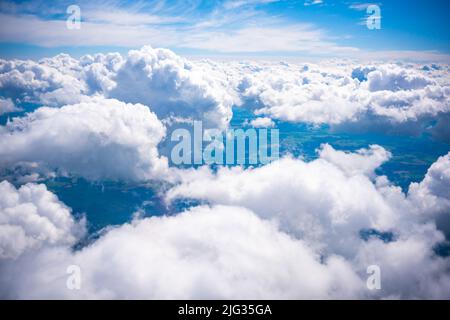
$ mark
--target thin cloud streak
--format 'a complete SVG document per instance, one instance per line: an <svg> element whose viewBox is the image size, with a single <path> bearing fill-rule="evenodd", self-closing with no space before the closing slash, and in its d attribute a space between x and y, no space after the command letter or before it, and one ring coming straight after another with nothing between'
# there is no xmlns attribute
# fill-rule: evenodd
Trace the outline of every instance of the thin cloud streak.
<svg viewBox="0 0 450 320"><path fill-rule="evenodd" d="M267 14L261 7L277 1L269 0L256 0L251 2L229 1L216 5L204 12L198 11L199 2L182 3L180 8L164 2L149 3L138 2L126 7L116 2L106 1L102 5L82 2L82 18L81 29L70 30L66 27L64 3L59 3L57 7L43 10L43 4L38 2L22 7L5 2L0 8L0 42L9 43L29 44L47 48L68 47L90 47L109 46L133 48L149 45L156 47L165 47L177 50L195 50L208 55L233 55L237 54L266 55L294 55L316 57L333 57L366 59L368 57L379 59L386 57L394 59L449 61L449 55L433 50L397 50L369 51L350 44L339 43L341 39L315 24L300 22L287 21L279 16ZM350 9L361 10L370 3L358 3L350 5ZM108 6L107 12L100 9Z"/></svg>

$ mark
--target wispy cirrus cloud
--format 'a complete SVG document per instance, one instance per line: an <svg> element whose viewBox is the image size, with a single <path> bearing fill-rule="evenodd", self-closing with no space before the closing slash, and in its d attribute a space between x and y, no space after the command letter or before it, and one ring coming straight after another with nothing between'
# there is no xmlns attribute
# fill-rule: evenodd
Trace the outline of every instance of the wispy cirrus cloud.
<svg viewBox="0 0 450 320"><path fill-rule="evenodd" d="M77 2L81 9L81 29L69 30L66 25L67 14L66 9L72 2L63 0L51 4L41 1L30 1L19 4L12 2L1 2L0 7L0 44L24 44L47 48L69 47L90 48L95 51L94 47L109 46L129 48L135 48L150 44L154 47L164 47L207 55L249 54L254 55L294 55L312 57L338 57L359 58L369 56L377 56L376 51L401 58L411 53L416 53L412 59L419 60L426 57L441 61L449 61L448 55L433 48L419 49L395 47L389 48L381 47L377 50L362 47L368 41L353 33L351 37L337 36L330 27L307 19L289 18L268 9L273 5L281 6L281 2L276 0L257 0L247 1L233 0L214 3L198 1L141 1L129 2L105 1L97 2L81 1ZM326 1L302 1L296 8L294 2L283 2L283 5L290 5L298 11L315 10L311 5L316 5L324 10L328 7ZM364 10L370 3L343 4L341 9L350 12L354 10ZM365 23L366 17L361 17L361 23Z"/></svg>
<svg viewBox="0 0 450 320"><path fill-rule="evenodd" d="M227 9L233 9L246 6L262 5L270 3L278 2L281 0L229 0L224 3L224 8Z"/></svg>
<svg viewBox="0 0 450 320"><path fill-rule="evenodd" d="M226 2L221 6L199 16L195 14L175 15L172 8L163 6L149 11L134 8L124 9L113 4L109 6L107 13L98 6L87 5L81 9L82 13L81 29L67 30L65 16L55 15L41 16L29 8L25 13L10 9L0 13L2 28L0 32L0 41L27 43L46 47L69 46L113 46L134 47L150 44L157 47L186 48L211 51L221 53L293 52L316 54L320 52L356 52L356 48L337 45L326 31L310 23L287 22L277 17L270 16L254 7L258 5L274 2L274 0L260 0L251 2L233 1Z"/></svg>
<svg viewBox="0 0 450 320"><path fill-rule="evenodd" d="M381 3L353 3L355 4L350 4L349 7L351 9L359 11L363 11L367 9L370 5L376 5L381 6Z"/></svg>
<svg viewBox="0 0 450 320"><path fill-rule="evenodd" d="M323 0L307 0L304 2L304 6L308 6L315 5L323 4Z"/></svg>

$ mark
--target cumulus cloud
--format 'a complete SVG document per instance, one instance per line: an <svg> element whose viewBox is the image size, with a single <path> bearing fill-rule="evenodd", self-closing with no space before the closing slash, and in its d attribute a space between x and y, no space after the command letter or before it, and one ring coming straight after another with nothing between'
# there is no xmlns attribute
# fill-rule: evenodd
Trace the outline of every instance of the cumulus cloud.
<svg viewBox="0 0 450 320"><path fill-rule="evenodd" d="M21 109L15 106L11 99L4 99L0 98L0 115L6 114L8 113L20 111Z"/></svg>
<svg viewBox="0 0 450 320"><path fill-rule="evenodd" d="M101 93L110 91L116 84L113 80L115 75L124 62L123 57L118 53L110 53L106 54L85 55L81 57L79 63L82 68L83 68L81 76L84 81L85 81L90 93Z"/></svg>
<svg viewBox="0 0 450 320"><path fill-rule="evenodd" d="M125 58L116 53L89 55L76 59L64 54L38 61L0 60L0 113L12 112L25 103L46 105L0 126L0 170L19 172L22 177L10 180L18 184L37 179L39 174L75 175L94 180L142 180L168 178L173 184L169 190L161 190L169 208L175 200L194 199L208 204L171 216L136 219L132 223L105 230L93 241L77 251L72 248L83 234L83 223L74 220L69 209L42 185L30 184L17 188L5 181L0 184L0 295L6 298L386 298L447 298L450 291L449 258L437 255L435 249L450 232L448 216L450 209L450 154L441 157L432 165L421 182L411 184L407 194L375 171L392 156L388 150L376 145L349 153L325 144L318 149L318 159L308 162L290 156L258 168L228 168L168 169L167 159L160 155L162 141L171 122L201 119L206 127L225 128L229 123L234 105L250 108L258 117L249 123L252 127L272 127L275 119L330 125L334 128L396 131L405 130L419 134L427 130L440 139L448 139L449 93L448 65L425 67L414 64L374 64L361 66L348 61L324 63L320 65L265 62L242 62L188 61L167 50L145 47L130 52ZM365 288L366 268L374 263L382 269L382 291L371 292ZM67 265L80 265L82 272L82 291L73 291L66 289Z"/></svg>
<svg viewBox="0 0 450 320"><path fill-rule="evenodd" d="M6 181L0 182L0 259L13 259L28 251L36 250L42 247L62 246L69 246L74 244L77 239L84 233L84 221L75 222L71 214L71 210L58 200L56 196L47 190L46 185L27 184L22 186L18 189Z"/></svg>
<svg viewBox="0 0 450 320"><path fill-rule="evenodd" d="M437 229L430 217L431 207L417 207L415 196L403 194L400 188L391 185L385 176L374 176L374 169L389 158L389 152L378 146L373 146L368 150L363 149L354 154L347 154L326 145L319 151L320 159L310 162L305 162L299 159L285 158L260 168L244 170L237 168L223 168L214 173L204 169L192 172L180 177L182 183L168 191L166 200L171 201L178 198L200 199L215 204L243 206L252 210L260 216L277 222L282 230L304 240L311 246L323 253L331 252L340 254L348 258L354 258L361 243L360 232L366 230L378 230L382 232L391 232L400 237L418 237L427 243L427 248L431 250L432 245L444 239ZM433 198L439 205L448 210L448 201L445 197ZM433 166L423 183L429 180L428 176L433 172ZM439 160L435 166L443 161Z"/></svg>
<svg viewBox="0 0 450 320"><path fill-rule="evenodd" d="M373 228L384 230L389 229L395 221L391 206L385 200L366 174L371 172L376 166L388 159L388 153L380 147L372 147L372 151L362 150L357 154L346 154L335 150L330 146L324 146L317 161L309 162L291 158L285 158L260 168L245 170L237 168L220 168L216 174L206 170L180 176L182 183L167 192L168 201L178 198L187 198L200 199L219 204L243 206L252 210L262 217L275 220L280 224L281 229L307 241L310 245L321 250L344 253L353 251L357 246L360 230ZM344 233L348 237L341 237Z"/></svg>
<svg viewBox="0 0 450 320"><path fill-rule="evenodd" d="M352 120L363 107L358 98L351 96L351 92L357 89L358 83L354 81L342 71L322 69L308 65L281 64L273 65L261 65L257 70L251 73L243 69L236 72L241 75L242 79L238 87L241 93L243 101L259 115L265 115L277 119L295 122L326 123L340 123L347 120Z"/></svg>
<svg viewBox="0 0 450 320"><path fill-rule="evenodd" d="M408 196L417 208L421 208L421 211L436 217L442 215L446 216L446 220L450 218L450 153L441 157L429 168L425 177L420 183L412 183L409 188ZM447 226L445 230L447 234L450 234L450 228Z"/></svg>
<svg viewBox="0 0 450 320"><path fill-rule="evenodd" d="M86 55L77 60L65 54L37 61L7 60L0 60L0 88L4 97L22 103L31 103L42 106L60 107L64 105L88 101L90 96L97 95L113 98L129 103L139 103L149 106L160 119L171 117L188 119L203 120L205 126L225 128L231 119L232 114L231 107L238 99L235 91L229 88L225 74L206 64L198 65L178 56L168 49L154 49L149 46L145 46L138 50L131 50L125 58L117 53Z"/></svg>
<svg viewBox="0 0 450 320"><path fill-rule="evenodd" d="M204 120L206 127L226 128L231 118L233 105L243 105L261 117L293 122L301 122L332 125L336 130L381 131L391 133L420 134L426 130L441 140L447 141L445 120L449 113L449 90L448 66L435 64L433 68L417 64L374 63L362 66L350 61L339 62L331 61L319 65L307 64L263 62L220 62L208 60L189 61L165 49L156 49L146 46L138 50L131 50L125 58L118 53L87 55L78 60L63 54L38 61L0 60L0 85L4 99L10 99L20 105L25 102L58 107L85 101L93 94L114 98L130 103L141 103L150 107L160 119Z"/></svg>
<svg viewBox="0 0 450 320"><path fill-rule="evenodd" d="M379 167L388 160L390 159L391 153L380 146L376 145L371 145L369 149L362 149L358 150L354 153L350 153L342 151L338 151L328 144L324 144L319 151L320 158L321 158L337 166L349 175L363 174L367 176L373 176L375 173L375 169Z"/></svg>
<svg viewBox="0 0 450 320"><path fill-rule="evenodd" d="M157 146L165 134L165 128L155 115L146 106L139 104L127 104L113 99L93 98L90 101L58 108L43 107L21 118L15 118L0 129L0 167L12 169L16 166L28 167L32 170L47 169L54 170L64 175L77 175L91 179L109 179L142 180L153 178L163 173L167 166L167 159L159 156Z"/></svg>
<svg viewBox="0 0 450 320"><path fill-rule="evenodd" d="M41 104L47 104L53 106L60 106L64 104L79 102L82 95L86 90L84 82L75 75L77 75L78 61L65 54L61 54L51 59L44 59L37 62L29 60L25 61L19 60L0 60L0 89L4 97L13 99L15 101Z"/></svg>
<svg viewBox="0 0 450 320"><path fill-rule="evenodd" d="M414 70L408 70L395 66L382 66L368 73L367 77L368 83L368 87L370 91L376 91L387 90L392 91L407 90L411 90L423 88L428 85L434 83L425 76Z"/></svg>

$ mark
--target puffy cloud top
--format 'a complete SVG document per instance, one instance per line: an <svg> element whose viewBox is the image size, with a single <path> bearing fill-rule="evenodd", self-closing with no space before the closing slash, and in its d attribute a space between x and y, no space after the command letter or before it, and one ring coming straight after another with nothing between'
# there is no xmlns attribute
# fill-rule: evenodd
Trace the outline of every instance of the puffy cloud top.
<svg viewBox="0 0 450 320"><path fill-rule="evenodd" d="M361 150L356 154L345 154L327 145L320 151L321 159L308 163L294 158L285 158L262 167L251 170L220 168L216 174L202 171L181 176L182 183L167 192L167 199L184 198L203 199L213 203L228 205L239 205L251 209L262 217L277 221L282 229L308 241L311 246L334 252L353 252L359 239L359 230L367 228L385 229L391 227L394 219L392 208L378 191L366 174L372 175L374 168L388 159L388 153L380 146L373 146L371 150ZM347 237L341 238L345 233Z"/></svg>
<svg viewBox="0 0 450 320"><path fill-rule="evenodd" d="M42 107L22 118L16 118L4 127L0 127L0 167L5 168L29 164L33 167L44 167L65 174L79 175L91 179L110 179L143 180L153 178L167 170L167 159L159 156L157 146L165 134L165 128L149 108L140 104L128 104L112 99L94 98L88 102L56 108Z"/></svg>
<svg viewBox="0 0 450 320"><path fill-rule="evenodd" d="M411 184L407 194L375 170L391 157L390 151L375 145L353 152L338 151L325 143L318 151L319 159L308 162L290 156L258 168L228 168L168 169L167 159L158 154L158 146L167 133L163 123L203 118L206 127L227 127L233 103L251 109L259 117L248 124L257 127L274 125L274 119L332 125L333 129L352 125L364 129L430 131L437 137L448 139L448 129L450 85L447 66L441 65L424 68L418 65L373 63L364 67L347 61L324 63L320 65L264 62L216 62L208 60L190 62L167 50L144 47L130 51L126 57L114 53L83 56L78 60L64 54L38 61L0 60L0 114L15 111L26 101L45 106L0 126L0 170L32 173L17 182L53 171L63 175L75 175L94 180L112 179L141 180L168 178L173 185L161 191L168 203L176 200L195 199L208 205L194 207L185 212L162 217L135 219L132 223L105 230L79 251L71 248L84 232L83 222L74 221L69 209L42 185L30 184L17 188L5 181L0 184L0 298L412 298L448 298L450 290L449 258L437 255L435 250L450 232L440 219L450 213L450 154L443 156L430 167L423 181ZM373 264L382 268L382 290L372 292L365 289L366 267ZM71 291L66 288L66 269L71 263L81 267L83 278L82 291Z"/></svg>
<svg viewBox="0 0 450 320"><path fill-rule="evenodd" d="M414 70L406 70L396 66L389 65L387 66L382 66L368 73L367 77L368 85L370 91L377 91L386 90L390 91L411 90L423 88L428 85L433 84L433 81L425 76Z"/></svg>
<svg viewBox="0 0 450 320"><path fill-rule="evenodd" d="M33 272L29 272L26 257L16 265L16 273L21 275L19 283L12 286L9 292L0 291L1 295L8 297L34 298L38 297L95 298L195 299L208 298L311 298L351 297L361 290L362 282L349 268L349 264L338 257L330 257L325 263L303 243L280 232L274 225L260 219L247 209L237 207L217 206L213 207L198 207L177 216L148 218L111 230L92 245L76 253L52 249L33 259ZM78 265L83 273L82 290L67 290L65 286L65 272L68 263ZM103 265L107 256L108 266ZM52 272L48 276L49 266Z"/></svg>
<svg viewBox="0 0 450 320"><path fill-rule="evenodd" d="M58 245L71 246L83 234L84 230L83 221L79 222L75 222L72 216L69 208L59 201L55 195L48 191L44 185L29 184L22 186L18 189L6 181L0 182L0 259L9 258L16 258L26 251L35 250L43 246L49 247Z"/></svg>
<svg viewBox="0 0 450 320"><path fill-rule="evenodd" d="M425 71L418 65L375 64L366 66L355 66L352 62L345 63L329 62L318 65L310 64L303 65L295 64L256 63L249 64L228 63L231 83L239 93L243 102L243 106L252 109L256 114L291 122L303 122L315 124L328 124L338 128L367 131L376 130L393 133L400 132L419 134L426 130L431 131L435 136L445 140L445 120L450 111L449 107L450 81L446 67Z"/></svg>
<svg viewBox="0 0 450 320"><path fill-rule="evenodd" d="M424 209L421 209L429 213L450 215L450 153L439 158L429 169L424 179L419 183L412 183L409 189L409 195L414 201L416 206ZM450 235L450 229L446 230Z"/></svg>
<svg viewBox="0 0 450 320"><path fill-rule="evenodd" d="M233 99L214 77L209 74L205 73L193 64L165 49L156 49L146 46L139 50L133 50L129 52L125 62L118 71L114 79L117 85L109 92L109 96L128 102L137 103L142 103L152 106L158 117L163 118L168 116L181 117L192 119L202 119L206 121L205 126L213 126L224 128L231 119Z"/></svg>
<svg viewBox="0 0 450 320"><path fill-rule="evenodd" d="M9 98L23 102L28 102L40 104L46 104L54 106L60 106L63 104L79 102L80 97L86 88L84 82L76 77L76 75L77 61L65 55L60 55L50 59L45 59L39 62L35 62L30 60L25 61L17 60L0 60L0 87L2 94L5 98Z"/></svg>
<svg viewBox="0 0 450 320"><path fill-rule="evenodd" d="M357 174L364 174L368 176L373 176L375 169L379 167L391 157L391 153L380 146L376 145L372 145L369 149L363 149L359 150L355 153L347 153L343 151L338 151L334 149L328 144L324 144L319 151L320 158L324 159L334 164L351 176Z"/></svg>
<svg viewBox="0 0 450 320"><path fill-rule="evenodd" d="M444 238L430 219L415 220L414 210L424 213L423 208L415 208L398 188L391 186L380 176L374 185L360 170L346 172L324 158L308 163L294 159L285 159L258 169L224 169L215 174L202 169L186 172L181 185L169 193L169 197L192 196L222 205L194 207L187 212L172 216L137 219L132 222L106 231L94 242L75 252L62 242L55 245L43 243L40 251L19 256L14 260L5 257L2 262L1 282L0 297L9 298L293 298L447 298L450 291L449 258L435 256L432 248ZM82 273L82 290L66 290L66 267L73 264L79 266ZM382 290L366 290L367 267L374 264L380 266L382 273ZM383 231L387 225L394 233L394 237L387 241L377 237L362 238L358 232L363 228L378 228ZM377 159L377 148L355 154L336 154L361 165L360 157ZM432 171L443 172L448 169L448 156L440 159Z"/></svg>
<svg viewBox="0 0 450 320"><path fill-rule="evenodd" d="M190 119L204 119L206 127L226 127L232 116L231 106L241 104L254 110L257 115L294 122L306 122L316 124L350 125L354 128L369 130L377 128L394 132L398 130L421 131L427 128L437 137L445 140L445 127L442 123L449 112L450 81L448 75L448 65L439 65L424 69L422 65L374 63L370 65L361 66L348 61L344 62L328 61L319 65L309 64L255 62L218 62L209 60L189 61L165 49L156 49L146 46L138 50L131 50L125 58L118 53L100 54L83 56L78 60L63 54L36 62L15 60L0 60L0 87L4 99L11 98L20 108L20 103L25 101L57 107L85 101L86 97L95 94L115 98L131 103L141 103L150 107L161 120L170 116L171 120ZM430 120L435 120L439 124L429 129Z"/></svg>

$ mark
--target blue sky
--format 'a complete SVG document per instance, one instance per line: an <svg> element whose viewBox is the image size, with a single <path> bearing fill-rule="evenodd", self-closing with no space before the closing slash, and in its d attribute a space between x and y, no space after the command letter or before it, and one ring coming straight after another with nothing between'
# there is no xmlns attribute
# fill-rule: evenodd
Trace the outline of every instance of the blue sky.
<svg viewBox="0 0 450 320"><path fill-rule="evenodd" d="M279 1L273 0L181 1L68 1L2 1L0 5L0 57L38 58L63 52L76 56L88 53L114 51L122 52L148 44L154 47L167 47L182 55L200 56L243 57L247 56L312 57L384 58L428 60L447 60L450 49L450 29L447 17L450 7L449 2L441 0L423 1L381 1L377 2L314 0L295 0ZM377 4L381 10L381 30L370 30L365 26L366 9L369 4ZM81 10L81 30L70 30L66 28L67 6L77 4Z"/></svg>

